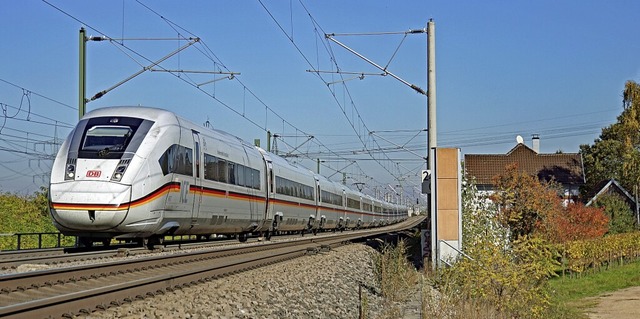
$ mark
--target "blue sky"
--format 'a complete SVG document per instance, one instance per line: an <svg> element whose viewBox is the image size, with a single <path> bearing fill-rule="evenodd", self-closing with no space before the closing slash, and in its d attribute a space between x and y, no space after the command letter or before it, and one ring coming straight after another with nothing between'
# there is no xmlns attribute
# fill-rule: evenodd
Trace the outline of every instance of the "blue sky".
<svg viewBox="0 0 640 319"><path fill-rule="evenodd" d="M415 193L426 145L426 98L390 76L369 75L382 73L358 57L324 38L325 33L376 33L423 29L431 17L436 24L436 46L438 146L460 148L463 153L504 153L513 148L517 134L530 146L531 134L541 134L541 152L578 152L580 144L591 144L602 128L615 122L622 109L621 94L626 80L640 81L640 42L634 32L640 29L640 2L634 1L302 1L121 1L0 1L0 62L0 104L3 110L0 135L0 191L30 193L47 183L53 153L78 119L78 30L84 25L88 35L102 35L119 40L87 43L87 98L110 87L187 43L183 38L198 37L202 40L160 64L157 69L232 72L241 73L231 80L212 74L145 72L86 105L88 110L111 105L143 105L168 109L199 124L208 120L212 126L251 141L260 137L265 148L267 130L284 137L276 139L279 152L299 154L290 159L315 170L317 157L322 160L321 173L339 181L344 171L348 184L365 183L367 193L389 193L390 186L402 185L407 194ZM335 36L336 39L410 83L426 89L426 34L394 35ZM336 70L366 74L362 80L351 74L337 74ZM307 70L334 72L317 74ZM137 38L166 40L131 40ZM198 85L216 79L214 83Z"/></svg>

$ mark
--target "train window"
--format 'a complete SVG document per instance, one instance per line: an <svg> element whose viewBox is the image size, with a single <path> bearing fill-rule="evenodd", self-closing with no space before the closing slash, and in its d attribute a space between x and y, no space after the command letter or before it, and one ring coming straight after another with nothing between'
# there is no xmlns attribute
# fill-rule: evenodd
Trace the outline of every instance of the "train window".
<svg viewBox="0 0 640 319"><path fill-rule="evenodd" d="M256 189L260 189L260 171L256 169L252 169L252 188Z"/></svg>
<svg viewBox="0 0 640 319"><path fill-rule="evenodd" d="M218 158L216 163L216 181L222 182L226 183L228 181L227 174L227 161L223 159Z"/></svg>
<svg viewBox="0 0 640 319"><path fill-rule="evenodd" d="M228 183L233 184L237 184L236 175L236 163L230 162L231 161L227 162L228 172Z"/></svg>
<svg viewBox="0 0 640 319"><path fill-rule="evenodd" d="M174 144L167 149L159 159L159 163L164 175L171 173L175 173L185 175L193 176L193 170L192 149L185 147L180 145Z"/></svg>
<svg viewBox="0 0 640 319"><path fill-rule="evenodd" d="M124 151L126 143L127 143L133 132L128 126L108 126L98 125L90 128L86 131L84 142L81 150L86 151L98 151L106 149L110 151Z"/></svg>
<svg viewBox="0 0 640 319"><path fill-rule="evenodd" d="M210 180L237 185L250 188L260 189L260 176L259 170L253 169L240 164L222 159L205 153L204 156L204 178Z"/></svg>
<svg viewBox="0 0 640 319"><path fill-rule="evenodd" d="M246 166L243 166L243 180L242 178L243 183L242 186L245 186L251 188L255 188L253 179L254 169L251 168Z"/></svg>
<svg viewBox="0 0 640 319"><path fill-rule="evenodd" d="M245 170L248 168L243 165L237 164L236 167L236 183L234 184L241 186L246 186L245 175Z"/></svg>
<svg viewBox="0 0 640 319"><path fill-rule="evenodd" d="M206 154L204 154L204 178L208 180L216 180L215 178L217 171L216 162L217 158L213 156Z"/></svg>
<svg viewBox="0 0 640 319"><path fill-rule="evenodd" d="M228 179L227 176L227 162L223 159L218 158L207 154L204 155L205 167L205 179L210 180L226 183Z"/></svg>
<svg viewBox="0 0 640 319"><path fill-rule="evenodd" d="M360 209L360 201L354 199L348 198L347 199L347 206L350 208L356 209Z"/></svg>
<svg viewBox="0 0 640 319"><path fill-rule="evenodd" d="M296 197L304 199L313 200L313 187L296 182L277 176L276 177L276 192L280 194ZM259 187L259 179L258 181L258 189Z"/></svg>

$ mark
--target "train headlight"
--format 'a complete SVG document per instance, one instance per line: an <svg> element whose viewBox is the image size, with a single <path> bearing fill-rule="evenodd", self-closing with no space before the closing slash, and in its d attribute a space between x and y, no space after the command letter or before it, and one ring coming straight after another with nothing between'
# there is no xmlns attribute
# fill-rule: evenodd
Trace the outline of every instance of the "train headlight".
<svg viewBox="0 0 640 319"><path fill-rule="evenodd" d="M125 160L120 160L120 161L116 167L113 174L111 178L111 181L119 182L122 178L127 168L130 161L129 159Z"/></svg>
<svg viewBox="0 0 640 319"><path fill-rule="evenodd" d="M73 164L69 164L66 166L65 179L66 180L74 180L75 176L75 165Z"/></svg>

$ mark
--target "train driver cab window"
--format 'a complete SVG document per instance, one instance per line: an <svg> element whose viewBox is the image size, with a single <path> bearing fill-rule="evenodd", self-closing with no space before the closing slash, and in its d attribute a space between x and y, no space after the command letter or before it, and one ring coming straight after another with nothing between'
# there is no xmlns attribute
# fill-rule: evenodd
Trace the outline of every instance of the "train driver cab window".
<svg viewBox="0 0 640 319"><path fill-rule="evenodd" d="M113 152L121 152L125 150L127 142L133 133L132 129L127 126L108 126L98 125L92 127L87 130L82 147L82 151L100 151L105 150Z"/></svg>

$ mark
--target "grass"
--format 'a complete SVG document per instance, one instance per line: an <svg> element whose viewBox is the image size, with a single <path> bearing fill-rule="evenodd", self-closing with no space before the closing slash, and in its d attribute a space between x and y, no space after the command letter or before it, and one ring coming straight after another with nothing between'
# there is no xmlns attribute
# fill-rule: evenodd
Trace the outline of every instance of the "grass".
<svg viewBox="0 0 640 319"><path fill-rule="evenodd" d="M596 305L593 299L584 299L590 297L595 297L605 293L635 286L640 286L640 261L627 264L613 267L608 270L595 273L587 274L577 278L561 277L550 280L549 285L553 295L553 299L558 308L557 310L567 318L587 318L583 311Z"/></svg>
<svg viewBox="0 0 640 319"><path fill-rule="evenodd" d="M425 317L470 318L511 318L508 314L497 311L494 305L472 300L462 300L455 298L457 294L447 290L445 286L441 286L434 296L432 289L435 274L427 272L423 274L422 280L416 280L417 270L409 271L410 265L406 264L406 246L402 243L397 247L387 247L383 255L377 256L375 264L377 275L383 294L389 302L386 311L378 318L401 318L402 309L401 305L409 291L415 291L409 288L415 285L421 286L422 292L422 312ZM640 286L640 260L622 265L615 265L606 270L586 273L576 277L567 276L554 278L548 281L552 305L545 317L549 319L588 319L586 311L596 305L598 296L629 287ZM365 301L364 309L368 308Z"/></svg>

